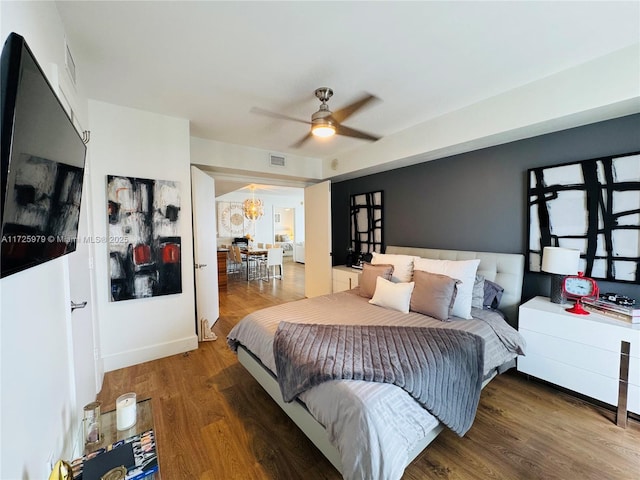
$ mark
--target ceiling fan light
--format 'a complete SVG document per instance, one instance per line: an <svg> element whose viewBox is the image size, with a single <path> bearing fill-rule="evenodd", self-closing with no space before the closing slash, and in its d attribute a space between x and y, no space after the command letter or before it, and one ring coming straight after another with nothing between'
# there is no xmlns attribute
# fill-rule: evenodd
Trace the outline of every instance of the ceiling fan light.
<svg viewBox="0 0 640 480"><path fill-rule="evenodd" d="M314 125L312 128L312 135L319 137L329 137L335 135L335 127L330 124L323 124L321 125Z"/></svg>

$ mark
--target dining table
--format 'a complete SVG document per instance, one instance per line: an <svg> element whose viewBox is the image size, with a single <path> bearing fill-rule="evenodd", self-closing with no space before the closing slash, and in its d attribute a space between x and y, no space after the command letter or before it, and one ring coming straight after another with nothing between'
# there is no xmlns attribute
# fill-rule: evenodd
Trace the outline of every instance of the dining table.
<svg viewBox="0 0 640 480"><path fill-rule="evenodd" d="M245 256L247 264L247 281L254 279L259 279L260 277L258 273L257 264L259 260L266 257L267 253L267 249L242 248L241 251L242 255ZM253 277L251 277L250 258L254 260L256 264L255 273Z"/></svg>

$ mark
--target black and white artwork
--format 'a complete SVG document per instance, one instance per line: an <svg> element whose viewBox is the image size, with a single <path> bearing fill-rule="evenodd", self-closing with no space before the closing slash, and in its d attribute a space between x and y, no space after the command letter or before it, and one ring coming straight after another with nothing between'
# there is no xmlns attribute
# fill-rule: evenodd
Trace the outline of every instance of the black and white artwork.
<svg viewBox="0 0 640 480"><path fill-rule="evenodd" d="M350 217L351 221L350 232L350 247L354 252L364 254L376 252L377 253L382 253L383 247L383 191L376 191L362 194L351 195L350 202Z"/></svg>
<svg viewBox="0 0 640 480"><path fill-rule="evenodd" d="M2 253L1 262L3 276L69 253L75 251L83 180L83 168L28 154L19 154L11 167L9 188L5 199L2 232Z"/></svg>
<svg viewBox="0 0 640 480"><path fill-rule="evenodd" d="M529 229L528 264L531 272L540 272L542 249L548 245L581 250L581 270L589 277L613 281L640 283L640 153L628 155L587 160L564 165L533 169L528 171Z"/></svg>

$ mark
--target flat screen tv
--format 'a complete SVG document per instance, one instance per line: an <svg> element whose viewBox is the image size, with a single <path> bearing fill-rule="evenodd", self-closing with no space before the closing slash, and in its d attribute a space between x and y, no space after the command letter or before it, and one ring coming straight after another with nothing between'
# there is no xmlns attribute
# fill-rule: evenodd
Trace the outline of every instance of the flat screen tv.
<svg viewBox="0 0 640 480"><path fill-rule="evenodd" d="M1 89L1 198L1 215L2 219L0 268L1 278L75 251L77 238L86 150L85 144L46 78L23 37L12 32L3 46L0 69Z"/></svg>

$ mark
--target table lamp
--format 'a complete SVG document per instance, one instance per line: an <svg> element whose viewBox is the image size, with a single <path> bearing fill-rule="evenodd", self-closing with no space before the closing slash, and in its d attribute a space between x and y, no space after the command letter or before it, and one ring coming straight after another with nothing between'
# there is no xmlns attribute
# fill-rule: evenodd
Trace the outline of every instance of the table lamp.
<svg viewBox="0 0 640 480"><path fill-rule="evenodd" d="M562 283L565 276L570 275L576 275L579 269L580 251L575 249L571 249L559 247L544 247L543 252L541 270L548 273L552 274L551 278L550 299L551 303L563 304L564 300L562 293Z"/></svg>

